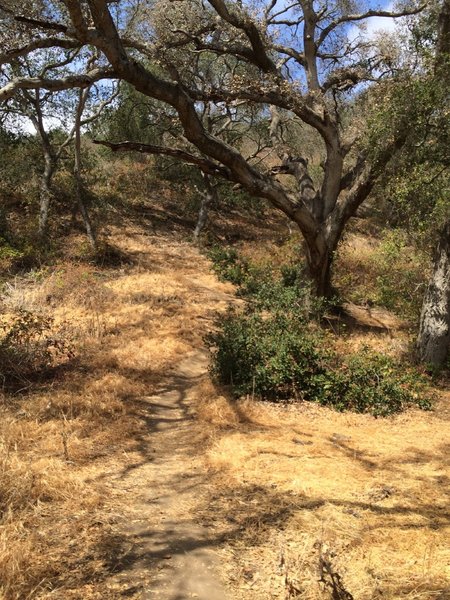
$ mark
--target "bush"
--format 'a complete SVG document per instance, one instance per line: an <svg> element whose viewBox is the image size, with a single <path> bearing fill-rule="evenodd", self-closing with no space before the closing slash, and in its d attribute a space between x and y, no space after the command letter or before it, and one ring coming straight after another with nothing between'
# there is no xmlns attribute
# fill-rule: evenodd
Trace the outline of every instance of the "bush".
<svg viewBox="0 0 450 600"><path fill-rule="evenodd" d="M317 400L323 405L329 405L341 411L350 410L360 413L370 413L376 416L386 416L400 412L409 406L415 405L422 409L427 410L431 408L431 399L426 391L426 381L416 372L412 369L405 369L405 366L394 360L363 347L358 353L349 356L343 361L339 361L335 356L333 363L329 367L322 383Z"/></svg>
<svg viewBox="0 0 450 600"><path fill-rule="evenodd" d="M411 405L416 405L424 409L430 408L430 399L424 395L424 382L415 371L405 371L404 367L391 359L365 349L342 360L330 348L330 341L322 330L313 328L301 319L295 320L288 315L274 314L264 317L259 312L240 313L230 310L225 319L221 319L219 330L207 336L206 342L213 350L212 375L219 383L230 385L235 396L256 395L264 399L279 401L288 399L313 401L333 407L339 411L350 410L361 413L370 413L376 416L385 416L398 412Z"/></svg>
<svg viewBox="0 0 450 600"><path fill-rule="evenodd" d="M315 378L325 373L325 353L319 350L319 333L292 327L292 320L287 316L276 314L264 318L260 313L240 314L231 310L221 322L220 330L207 336L207 342L210 347L215 347L212 374L222 383L231 385L236 395L253 394L274 400L280 400L290 398L313 399L314 393Z"/></svg>
<svg viewBox="0 0 450 600"><path fill-rule="evenodd" d="M399 230L385 232L378 243L372 247L364 246L354 249L344 245L339 250L336 262L335 275L336 283L342 294L350 301L360 304L368 301L375 306L381 306L411 321L416 321L419 315L424 292L427 282L427 272L429 260L425 252L411 246L405 233Z"/></svg>
<svg viewBox="0 0 450 600"><path fill-rule="evenodd" d="M228 281L237 285L242 285L248 275L249 266L246 260L239 256L238 252L234 248L215 245L208 249L207 255L213 263L213 270L221 281Z"/></svg>
<svg viewBox="0 0 450 600"><path fill-rule="evenodd" d="M221 281L229 281L238 286L237 295L247 300L254 310L265 310L283 314L290 313L295 318L318 319L322 317L325 310L333 305L334 301L316 298L311 293L309 283L303 279L298 265L282 265L278 270L269 265L257 266L240 256L236 249L230 247L214 246L208 252L208 257L213 261L213 269Z"/></svg>
<svg viewBox="0 0 450 600"><path fill-rule="evenodd" d="M73 355L68 343L55 333L52 319L22 310L8 323L0 324L0 386L10 391L28 387L33 380L45 376L55 366Z"/></svg>
<svg viewBox="0 0 450 600"><path fill-rule="evenodd" d="M213 351L212 375L219 383L230 385L235 396L252 395L276 401L295 400L314 401L341 411L346 410L383 416L399 412L411 404L427 410L431 403L424 392L425 383L416 372L384 356L364 348L355 354L342 358L334 351L332 335L321 329L318 322L331 303L312 297L308 284L303 281L298 266L286 265L277 270L270 266L258 267L241 258L235 249L215 246L209 253L215 272L222 278L238 285L237 294L247 300L246 312L229 311L225 318L221 317L215 332L207 336L206 341ZM390 256L396 256L396 246L392 243Z"/></svg>

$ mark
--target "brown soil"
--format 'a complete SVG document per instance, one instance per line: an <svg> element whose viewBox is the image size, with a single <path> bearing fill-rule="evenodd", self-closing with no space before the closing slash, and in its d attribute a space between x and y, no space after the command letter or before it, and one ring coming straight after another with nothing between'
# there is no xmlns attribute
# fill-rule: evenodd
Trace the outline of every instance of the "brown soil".
<svg viewBox="0 0 450 600"><path fill-rule="evenodd" d="M126 465L122 471L111 476L111 482L116 492L121 494L126 502L118 532L129 548L122 557L120 573L109 582L109 586L127 590L127 594L138 593L139 598L160 598L170 600L193 598L225 600L226 594L218 575L218 561L213 549L219 541L213 528L200 525L196 516L199 504L204 503L208 488L207 477L198 450L199 429L192 412L192 389L205 374L208 362L207 353L198 351L188 355L160 382L161 389L157 394L142 398L142 409L148 424L147 432L141 440L140 454L136 462Z"/></svg>

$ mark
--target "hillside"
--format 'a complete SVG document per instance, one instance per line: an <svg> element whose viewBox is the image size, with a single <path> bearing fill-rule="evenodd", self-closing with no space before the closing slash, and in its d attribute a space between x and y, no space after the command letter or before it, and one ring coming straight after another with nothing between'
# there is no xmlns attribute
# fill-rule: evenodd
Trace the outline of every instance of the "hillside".
<svg viewBox="0 0 450 600"><path fill-rule="evenodd" d="M218 282L209 262L189 240L183 221L175 228L157 220L159 210L151 209L121 226L113 222L107 227L108 243L116 247L117 264L100 266L65 258L47 268L9 280L3 299L3 320L6 324L20 308L53 320L42 333L65 342L56 364L45 377L4 393L1 409L1 472L0 595L4 600L35 599L145 598L312 599L341 598L363 600L378 598L439 599L450 598L448 493L448 394L440 390L433 412L411 410L389 419L339 412L309 403L279 405L247 398L236 401L210 381L204 337L229 303L242 305L231 284ZM365 342L392 352L404 351L406 340L401 321L381 310L371 321L361 308L352 317L361 324L341 342L348 348ZM264 253L266 245L273 249L289 232L269 215L263 228L254 220L244 243L247 253ZM227 220L224 232L236 231L236 222Z"/></svg>

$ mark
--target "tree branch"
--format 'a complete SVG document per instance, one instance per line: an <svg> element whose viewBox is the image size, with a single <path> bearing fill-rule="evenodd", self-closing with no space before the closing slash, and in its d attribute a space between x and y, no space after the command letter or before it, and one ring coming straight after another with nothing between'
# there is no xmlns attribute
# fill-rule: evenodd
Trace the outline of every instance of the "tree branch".
<svg viewBox="0 0 450 600"><path fill-rule="evenodd" d="M55 37L35 40L22 47L9 50L0 55L0 64L9 63L15 59L27 55L36 50L43 49L53 48L55 47L63 49L72 49L81 47L81 43L74 39L66 39Z"/></svg>
<svg viewBox="0 0 450 600"><path fill-rule="evenodd" d="M379 177L384 171L389 162L393 157L404 145L407 139L407 130L406 127L402 134L397 137L393 142L386 146L377 158L373 163L368 163L363 155L359 157L353 169L350 169L341 180L341 189L349 188L347 194L340 196L332 213L328 216L326 226L330 239L334 239L338 240L343 229L350 218L354 215L361 204L367 199Z"/></svg>
<svg viewBox="0 0 450 600"><path fill-rule="evenodd" d="M104 79L113 79L117 77L113 69L103 69L97 68L85 74L68 76L62 79L56 80L39 77L20 77L12 80L0 89L0 103L12 98L18 89L46 89L50 91L60 91L75 88L85 88L98 81Z"/></svg>
<svg viewBox="0 0 450 600"><path fill-rule="evenodd" d="M213 7L222 19L245 33L252 47L253 63L261 68L265 72L278 73L276 66L267 53L264 42L258 29L254 23L246 15L242 18L236 14L236 12L231 13L223 0L208 0Z"/></svg>
<svg viewBox="0 0 450 600"><path fill-rule="evenodd" d="M67 26L61 24L56 22L49 21L45 21L31 18L20 15L16 15L13 17L16 22L24 23L33 27L43 29L56 31L66 33L68 30Z"/></svg>
<svg viewBox="0 0 450 600"><path fill-rule="evenodd" d="M323 29L316 43L317 48L320 47L331 32L342 23L353 22L364 20L371 17L381 17L396 18L418 14L427 7L427 2L414 9L399 11L398 12L379 10L368 10L366 13L345 15L335 20Z"/></svg>
<svg viewBox="0 0 450 600"><path fill-rule="evenodd" d="M199 157L184 151L174 148L145 144L127 141L116 143L100 140L93 140L94 144L102 145L110 148L113 152L122 151L130 152L131 151L156 155L163 155L172 157L189 164L195 165L208 175L218 176L231 181L231 175L229 169L219 165L205 158Z"/></svg>

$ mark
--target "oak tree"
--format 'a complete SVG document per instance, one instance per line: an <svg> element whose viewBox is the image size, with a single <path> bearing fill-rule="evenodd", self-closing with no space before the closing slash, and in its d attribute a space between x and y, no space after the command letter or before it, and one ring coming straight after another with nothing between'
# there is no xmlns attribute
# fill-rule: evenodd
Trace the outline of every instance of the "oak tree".
<svg viewBox="0 0 450 600"><path fill-rule="evenodd" d="M354 26L374 17L398 17L419 13L424 6L415 2L393 11L367 8L360 2L301 0L289 2L273 0L251 2L218 0L141 1L71 0L19 3L15 0L3 0L0 4L2 26L2 53L0 63L7 63L47 48L66 49L96 48L102 58L95 66L82 59L71 74L61 77L47 73L43 76L14 78L0 87L0 101L6 101L21 89L44 89L53 91L76 87L85 88L97 81L124 80L142 94L173 107L190 148L178 157L197 165L205 174L227 179L241 186L252 195L264 198L298 225L305 241L308 270L316 295L331 295L331 267L334 253L346 224L367 197L392 157L405 140L405 130L395 131L373 161L357 146L359 130L342 117L345 97L364 86L395 75L390 54L373 43L353 34ZM217 110L233 110L241 101L267 112L273 107L317 131L323 150L322 174L315 180L311 175L307 156L292 153L285 147L275 148L282 158L281 164L269 167L257 158L246 159L239 147L208 131L200 115L206 103L212 103ZM214 56L217 70L198 69L195 57L204 53ZM296 188L281 181L281 172L295 178Z"/></svg>

